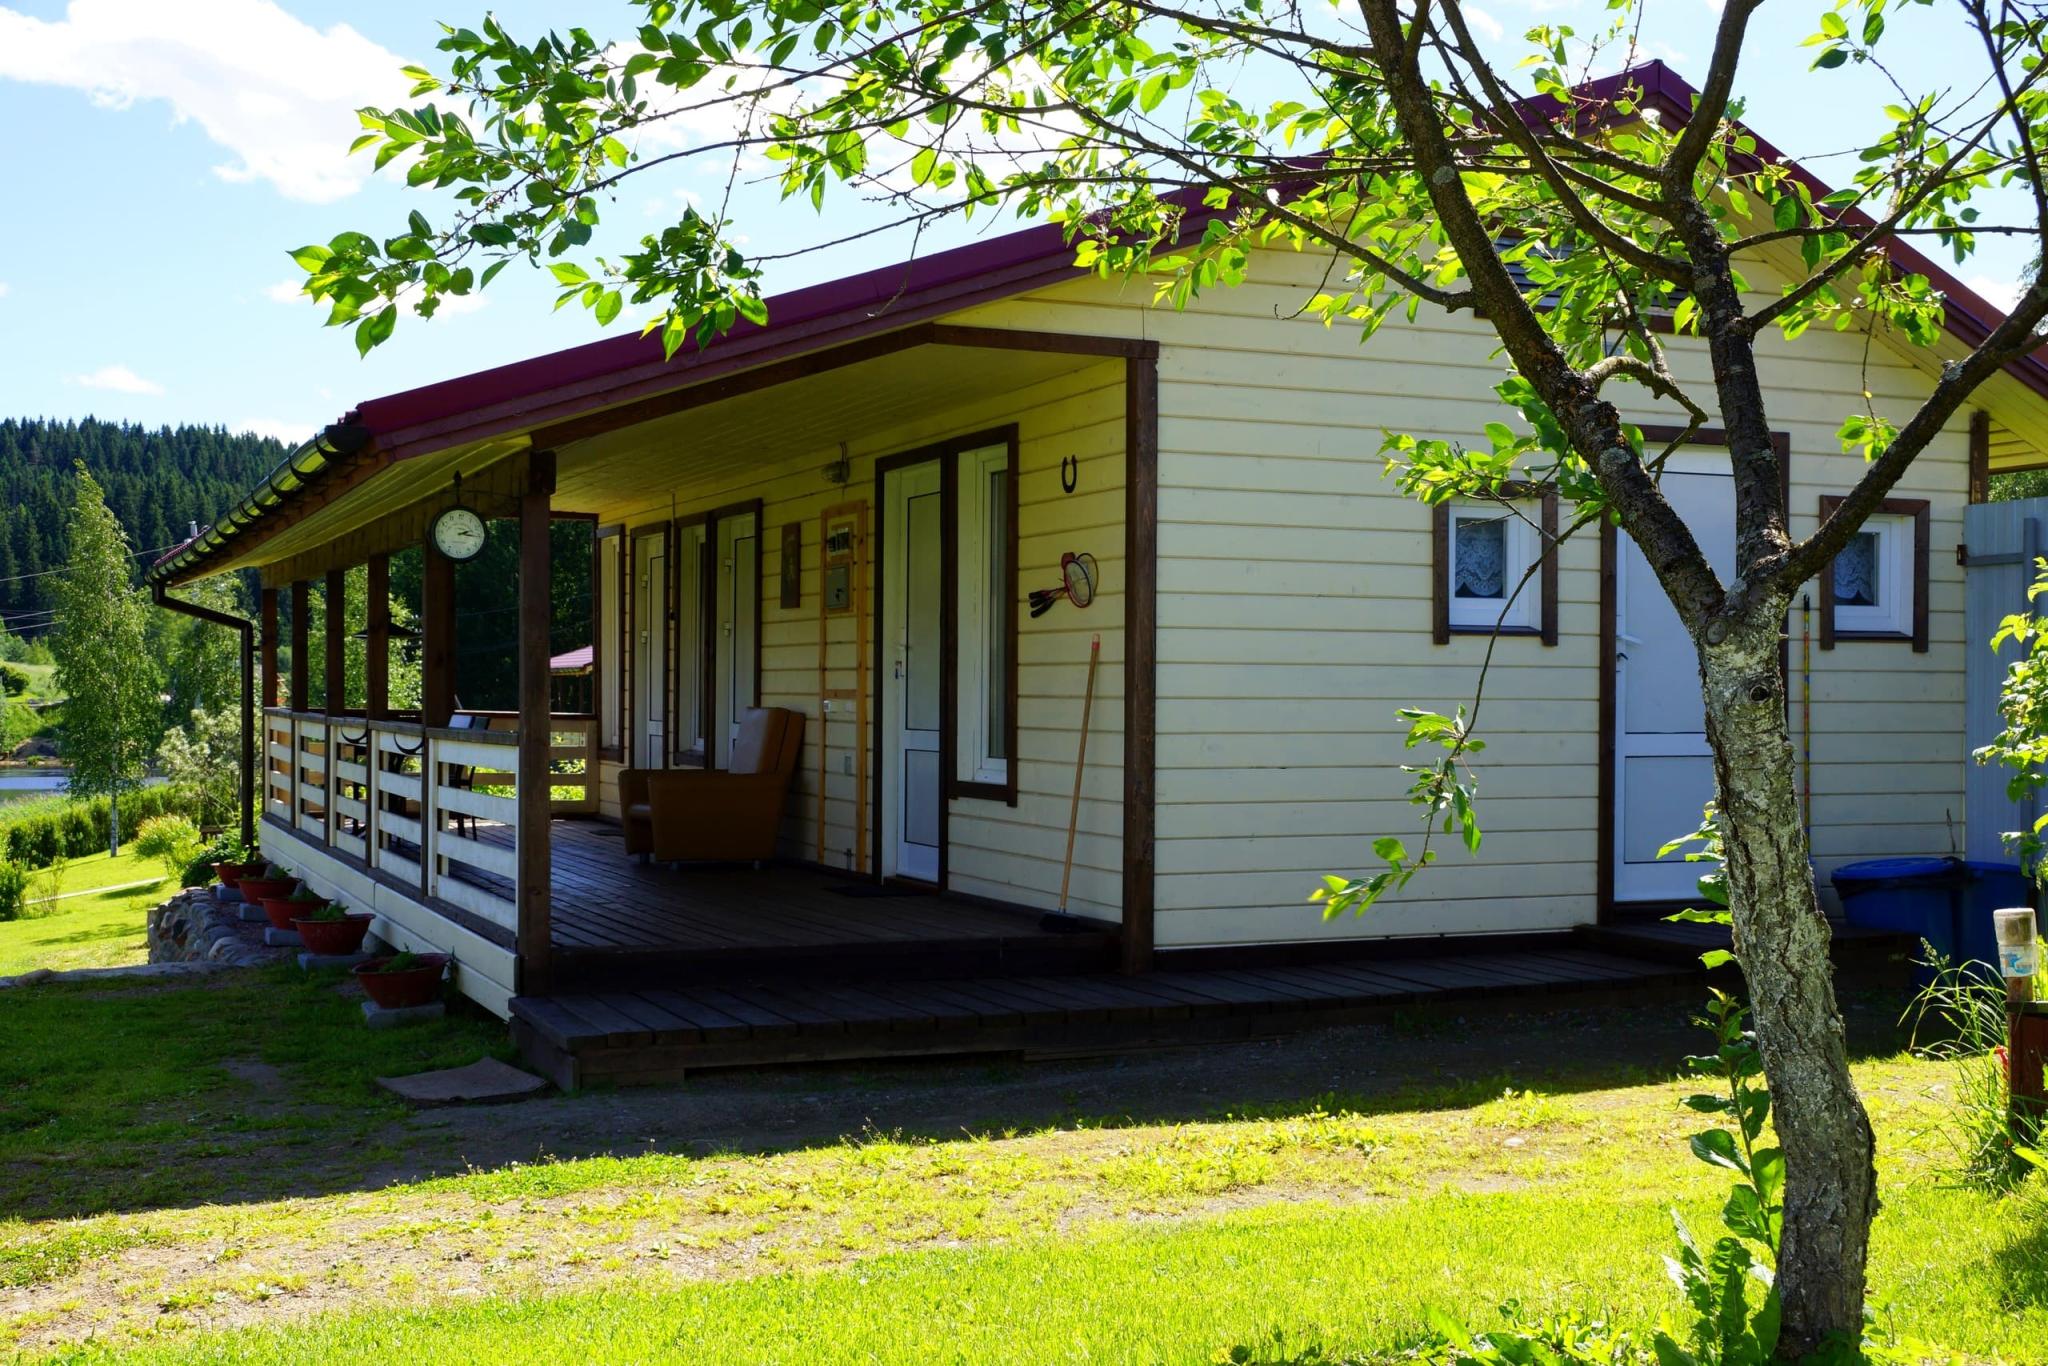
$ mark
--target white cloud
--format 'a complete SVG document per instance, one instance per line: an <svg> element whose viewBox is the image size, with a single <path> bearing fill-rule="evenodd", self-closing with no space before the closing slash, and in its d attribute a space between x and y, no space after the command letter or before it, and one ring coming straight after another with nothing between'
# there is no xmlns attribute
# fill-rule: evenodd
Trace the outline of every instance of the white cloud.
<svg viewBox="0 0 2048 1366"><path fill-rule="evenodd" d="M1469 5L1464 8L1464 14L1469 23L1486 39L1497 42L1504 38L1505 30L1502 24L1492 15L1483 9Z"/></svg>
<svg viewBox="0 0 2048 1366"><path fill-rule="evenodd" d="M275 302L286 304L307 303L315 302L302 292L302 280L291 279L279 281L267 287L264 292L268 298Z"/></svg>
<svg viewBox="0 0 2048 1366"><path fill-rule="evenodd" d="M317 426L285 420L262 418L244 418L228 424L229 431L273 438L287 445L296 445L310 437L318 430Z"/></svg>
<svg viewBox="0 0 2048 1366"><path fill-rule="evenodd" d="M318 31L267 0L72 0L62 19L46 21L0 6L0 77L82 90L101 107L125 109L141 101L165 101L177 122L194 121L235 159L212 168L228 182L268 181L289 198L322 204L353 194L372 172L369 158L346 156L347 146L361 131L353 111L362 105L402 103L408 88L400 58L343 23Z"/></svg>
<svg viewBox="0 0 2048 1366"><path fill-rule="evenodd" d="M1979 274L1968 277L1964 283L1972 290L2002 310L2010 310L2020 297L2021 287L2017 282L1987 275Z"/></svg>
<svg viewBox="0 0 2048 1366"><path fill-rule="evenodd" d="M0 298L4 298L9 293L10 287L6 281L0 281Z"/></svg>
<svg viewBox="0 0 2048 1366"><path fill-rule="evenodd" d="M69 382L88 388L135 395L156 396L164 394L166 389L160 384L143 378L123 364L107 365L89 373L72 376Z"/></svg>

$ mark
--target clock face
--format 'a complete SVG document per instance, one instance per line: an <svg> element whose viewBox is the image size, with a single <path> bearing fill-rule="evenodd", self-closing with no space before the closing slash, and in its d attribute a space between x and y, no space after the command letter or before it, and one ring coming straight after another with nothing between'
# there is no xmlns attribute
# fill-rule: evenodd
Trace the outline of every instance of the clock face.
<svg viewBox="0 0 2048 1366"><path fill-rule="evenodd" d="M443 555L452 560L463 561L472 558L483 548L486 537L486 528L481 518L468 508L456 507L443 512L433 524L432 536L435 546Z"/></svg>

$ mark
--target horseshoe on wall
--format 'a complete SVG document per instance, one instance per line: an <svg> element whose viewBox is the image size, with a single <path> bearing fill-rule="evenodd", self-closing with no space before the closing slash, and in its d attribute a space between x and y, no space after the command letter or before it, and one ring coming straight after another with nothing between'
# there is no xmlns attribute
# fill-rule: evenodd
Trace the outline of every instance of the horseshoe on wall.
<svg viewBox="0 0 2048 1366"><path fill-rule="evenodd" d="M1078 455L1068 455L1061 460L1061 484L1064 492L1070 494L1074 492L1078 483Z"/></svg>

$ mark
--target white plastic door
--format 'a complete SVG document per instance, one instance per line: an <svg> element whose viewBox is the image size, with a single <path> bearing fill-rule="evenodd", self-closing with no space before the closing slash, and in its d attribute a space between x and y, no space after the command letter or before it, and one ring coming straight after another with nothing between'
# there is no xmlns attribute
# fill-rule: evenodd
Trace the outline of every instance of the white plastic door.
<svg viewBox="0 0 2048 1366"><path fill-rule="evenodd" d="M1614 895L1616 902L1661 902L1697 899L1697 882L1705 867L1679 857L1657 858L1660 846L1697 828L1703 805L1715 792L1696 652L1680 619L1632 538L1618 534L1616 621ZM1724 582L1730 576L1734 557L1735 517L1733 482L1725 457L1678 452L1668 462L1661 487Z"/></svg>
<svg viewBox="0 0 2048 1366"><path fill-rule="evenodd" d="M716 574L714 596L716 621L716 767L728 767L740 713L756 704L757 692L755 635L759 586L758 531L753 512L717 519Z"/></svg>
<svg viewBox="0 0 2048 1366"><path fill-rule="evenodd" d="M659 533L634 537L634 612L632 717L636 732L633 738L633 763L638 767L657 768L666 767L666 677L668 565L665 534Z"/></svg>
<svg viewBox="0 0 2048 1366"><path fill-rule="evenodd" d="M940 762L942 656L941 651L941 467L935 460L891 472L886 476L883 700L883 839L884 873L934 882L938 880L943 798Z"/></svg>

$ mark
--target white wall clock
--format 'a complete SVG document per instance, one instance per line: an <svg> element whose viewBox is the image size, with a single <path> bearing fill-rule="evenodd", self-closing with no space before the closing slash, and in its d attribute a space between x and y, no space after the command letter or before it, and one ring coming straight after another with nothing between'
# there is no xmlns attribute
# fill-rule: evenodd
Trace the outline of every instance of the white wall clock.
<svg viewBox="0 0 2048 1366"><path fill-rule="evenodd" d="M437 549L450 560L466 561L477 555L486 543L486 526L477 513L467 507L457 506L443 511L435 520L432 527L432 539Z"/></svg>

